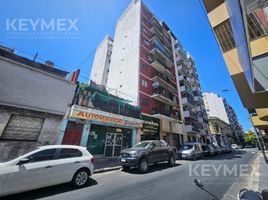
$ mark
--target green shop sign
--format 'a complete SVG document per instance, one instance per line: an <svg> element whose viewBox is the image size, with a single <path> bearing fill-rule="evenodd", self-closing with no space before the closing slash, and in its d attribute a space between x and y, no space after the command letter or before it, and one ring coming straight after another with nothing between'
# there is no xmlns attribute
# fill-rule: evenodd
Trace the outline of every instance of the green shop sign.
<svg viewBox="0 0 268 200"><path fill-rule="evenodd" d="M143 128L145 129L158 130L159 128L159 119L144 115L142 115L142 120L144 121L143 124Z"/></svg>

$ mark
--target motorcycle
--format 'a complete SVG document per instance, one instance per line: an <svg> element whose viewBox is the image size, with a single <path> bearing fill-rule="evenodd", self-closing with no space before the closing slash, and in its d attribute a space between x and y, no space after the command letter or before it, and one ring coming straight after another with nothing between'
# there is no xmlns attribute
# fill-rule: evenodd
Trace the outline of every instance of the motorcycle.
<svg viewBox="0 0 268 200"><path fill-rule="evenodd" d="M245 188L243 189L241 189L237 196L237 200L268 200L268 191L267 189L262 191L262 193L257 192L252 190L249 190ZM204 185L202 184L200 180L196 179L194 179L194 184L202 190L206 192L213 197L213 200L219 200L215 195L209 192L209 191L205 189Z"/></svg>

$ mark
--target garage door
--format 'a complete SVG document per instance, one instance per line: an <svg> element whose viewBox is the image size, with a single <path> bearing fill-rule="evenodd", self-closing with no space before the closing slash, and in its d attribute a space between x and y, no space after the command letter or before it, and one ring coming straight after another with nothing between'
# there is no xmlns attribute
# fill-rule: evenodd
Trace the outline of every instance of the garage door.
<svg viewBox="0 0 268 200"><path fill-rule="evenodd" d="M35 117L24 116L20 115L12 115L1 137L1 139L15 140L23 140L36 141L41 131L44 119Z"/></svg>

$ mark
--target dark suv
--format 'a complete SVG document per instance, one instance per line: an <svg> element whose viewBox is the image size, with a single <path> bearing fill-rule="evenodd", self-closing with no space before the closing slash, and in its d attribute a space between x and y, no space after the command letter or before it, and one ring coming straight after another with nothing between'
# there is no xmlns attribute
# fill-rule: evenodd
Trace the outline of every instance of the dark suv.
<svg viewBox="0 0 268 200"><path fill-rule="evenodd" d="M150 140L148 141L143 141L137 144L131 148L127 149L121 151L120 160L123 170L127 170L130 168L135 167L133 168L138 168L139 172L143 173L147 172L150 164L155 164L159 162L168 161L168 162L170 166L174 166L175 165L176 157L176 148L169 145L164 141L160 140L161 141L155 140Z"/></svg>

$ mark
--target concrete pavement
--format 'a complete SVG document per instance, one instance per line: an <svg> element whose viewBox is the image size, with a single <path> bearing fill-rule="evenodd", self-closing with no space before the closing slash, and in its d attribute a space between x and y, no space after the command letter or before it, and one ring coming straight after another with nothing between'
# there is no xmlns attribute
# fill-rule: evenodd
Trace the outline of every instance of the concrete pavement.
<svg viewBox="0 0 268 200"><path fill-rule="evenodd" d="M182 200L191 200L195 199L202 200L207 200L212 199L210 196L195 186L193 182L194 178L199 178L208 190L216 195L221 199L228 194L232 196L236 195L240 188L240 187L235 190L232 190L232 186L236 183L247 181L247 179L240 180L236 175L225 176L223 169L223 165L230 169L236 165L251 164L257 159L257 154L249 151L239 150L233 153L196 161L177 161L176 167L170 168L165 162L151 167L149 172L145 174L139 174L136 169L126 172L119 170L96 174L94 176L89 186L81 189L74 189L67 184L60 185L8 197L7 199L42 199L46 200L71 199L86 200L90 199L99 200L117 200L121 199L132 200L149 199L156 200L158 199L173 200L177 199ZM216 175L212 167L217 168L222 167ZM206 174L202 174L202 166L204 167Z"/></svg>

